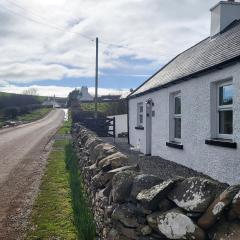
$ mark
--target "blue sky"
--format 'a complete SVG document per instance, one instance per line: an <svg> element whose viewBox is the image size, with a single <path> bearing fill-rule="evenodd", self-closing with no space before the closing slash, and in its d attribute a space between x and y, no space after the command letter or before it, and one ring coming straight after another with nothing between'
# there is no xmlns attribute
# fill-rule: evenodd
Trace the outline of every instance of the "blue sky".
<svg viewBox="0 0 240 240"><path fill-rule="evenodd" d="M170 1L160 0L121 0L117 1L109 0L70 0L51 0L47 1L33 0L0 0L0 15L2 23L0 27L0 50L1 54L0 65L0 91L21 92L27 88L33 87L38 89L40 95L52 95L65 96L75 87L88 86L91 93L94 92L95 58L95 37L99 36L99 80L100 94L112 94L127 93L130 88L136 88L176 55L209 35L210 23L210 14L209 9L219 1L215 0L204 1L198 0L174 0Z"/></svg>

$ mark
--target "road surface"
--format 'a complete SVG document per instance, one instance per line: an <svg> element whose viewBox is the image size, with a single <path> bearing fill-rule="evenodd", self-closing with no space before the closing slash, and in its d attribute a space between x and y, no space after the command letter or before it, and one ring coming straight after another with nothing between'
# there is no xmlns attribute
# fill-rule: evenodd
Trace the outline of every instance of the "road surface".
<svg viewBox="0 0 240 240"><path fill-rule="evenodd" d="M21 239L24 231L26 220L29 215L33 201L37 194L40 181L46 162L47 156L51 148L52 138L63 121L64 117L64 113L61 109L51 111L44 119L28 124L8 129L0 130L0 240L4 239L11 240Z"/></svg>

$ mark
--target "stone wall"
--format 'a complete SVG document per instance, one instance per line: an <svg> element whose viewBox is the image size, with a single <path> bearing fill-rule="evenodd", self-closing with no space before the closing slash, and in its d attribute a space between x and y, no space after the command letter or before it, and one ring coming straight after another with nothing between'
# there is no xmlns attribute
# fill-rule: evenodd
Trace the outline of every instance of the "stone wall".
<svg viewBox="0 0 240 240"><path fill-rule="evenodd" d="M163 181L160 176L149 175L141 173L138 165L132 166L128 166L128 157L117 150L115 146L105 143L92 132L78 125L74 126L72 133L76 152L79 159L79 165L90 201L90 207L92 208L97 227L97 232L100 239L113 240L123 240L134 239L138 240L177 239L189 239L201 240L205 239L220 240L235 240L240 239L240 185L230 186L227 188L217 182L200 177L184 178L177 177Z"/></svg>

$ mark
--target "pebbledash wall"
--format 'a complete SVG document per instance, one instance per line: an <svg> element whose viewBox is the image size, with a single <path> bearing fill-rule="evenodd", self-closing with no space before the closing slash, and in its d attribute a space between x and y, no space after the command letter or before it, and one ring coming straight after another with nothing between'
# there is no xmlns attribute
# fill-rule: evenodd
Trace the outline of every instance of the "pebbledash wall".
<svg viewBox="0 0 240 240"><path fill-rule="evenodd" d="M140 146L140 151L145 153L146 147L146 107L145 103L147 99L152 98L154 105L155 117L152 118L152 155L161 157L168 160L173 161L209 175L217 180L233 184L240 182L240 89L240 62L233 65L189 80L136 98L129 99L129 130L130 144L136 147ZM234 90L233 108L234 116L233 124L234 128L233 133L233 141L237 143L237 149L233 149L222 147L206 145L205 140L211 138L211 84L228 78L232 78ZM169 104L170 94L181 90L182 112L182 138L183 150L171 148L165 145L169 140ZM144 117L143 122L144 130L134 129L137 125L137 103L144 102Z"/></svg>

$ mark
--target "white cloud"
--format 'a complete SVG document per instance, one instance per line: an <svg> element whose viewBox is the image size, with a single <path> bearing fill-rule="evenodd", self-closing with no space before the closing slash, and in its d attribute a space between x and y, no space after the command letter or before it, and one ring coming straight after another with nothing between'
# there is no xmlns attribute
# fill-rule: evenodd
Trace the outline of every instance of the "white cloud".
<svg viewBox="0 0 240 240"><path fill-rule="evenodd" d="M2 0L0 4L0 16L1 20L0 33L0 83L18 83L33 82L39 80L60 80L66 77L79 77L94 76L95 54L95 43L83 38L79 34L90 36L94 39L95 35L100 37L100 69L102 72L105 68L118 69L137 75L140 68L150 69L154 66L164 64L178 53L209 35L210 17L209 8L219 1L217 0L202 1L198 0L174 0L170 1L160 0L121 0L117 1L109 0L70 0L51 0L47 1L33 0ZM121 58L125 55L137 59L145 59L151 62L145 66L137 63L133 66ZM108 42L128 46L130 49L114 47L101 42Z"/></svg>
<svg viewBox="0 0 240 240"><path fill-rule="evenodd" d="M6 85L8 86L0 87L0 92L18 93L19 94L23 93L23 91L29 89L29 88L33 88L37 90L38 95L45 96L52 96L54 95L58 97L67 97L68 95L74 88L69 87L65 87L55 86L54 85L50 86L46 86L32 85L28 87L21 87L13 85ZM98 90L99 96L104 95L110 95L108 94L115 95L121 95L124 97L128 95L129 94L129 90L127 89L117 89L103 88L99 88ZM88 89L90 94L94 96L95 90L93 87L91 87Z"/></svg>

